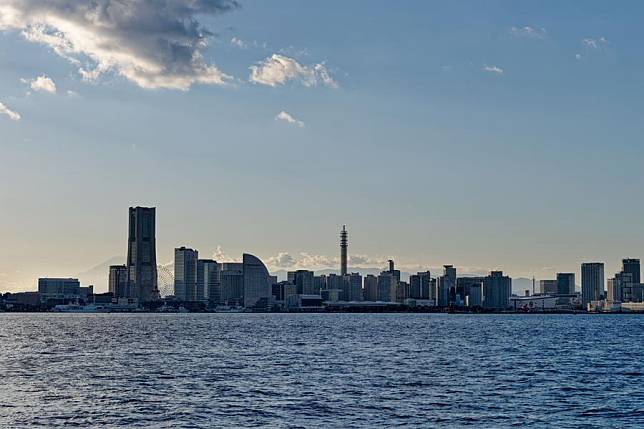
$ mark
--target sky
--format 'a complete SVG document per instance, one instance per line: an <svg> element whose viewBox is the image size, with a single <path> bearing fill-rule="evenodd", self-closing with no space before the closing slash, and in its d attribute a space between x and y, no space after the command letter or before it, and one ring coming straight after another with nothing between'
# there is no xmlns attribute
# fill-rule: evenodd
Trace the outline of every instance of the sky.
<svg viewBox="0 0 644 429"><path fill-rule="evenodd" d="M107 261L124 260L127 248L127 208L136 205L157 207L157 262L172 262L174 248L184 245L198 249L202 258L239 259L243 251L256 254L272 269L337 267L339 229L348 225L350 266L382 268L389 257L409 271L453 264L462 272L479 273L498 268L515 277L553 278L556 272L577 272L584 261L605 261L607 276L617 271L622 258L643 256L644 231L643 210L644 56L642 52L644 3L636 1L372 1L146 0L0 0L0 291L34 290L38 277L75 276Z"/></svg>

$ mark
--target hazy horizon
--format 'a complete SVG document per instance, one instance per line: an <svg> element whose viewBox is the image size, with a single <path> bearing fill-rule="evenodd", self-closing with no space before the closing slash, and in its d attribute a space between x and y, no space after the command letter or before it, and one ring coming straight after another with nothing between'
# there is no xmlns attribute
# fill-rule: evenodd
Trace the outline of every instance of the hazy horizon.
<svg viewBox="0 0 644 429"><path fill-rule="evenodd" d="M644 94L644 62L639 41L643 39L642 2L566 2L462 1L356 2L238 1L177 2L155 8L143 1L124 3L104 0L100 12L77 0L0 0L0 238L0 291L35 290L37 277L73 277L126 252L128 206L157 206L157 262L172 262L174 247L190 246L206 258L216 254L238 259L244 251L260 257L272 269L332 267L339 256L339 229L348 226L350 265L381 267L390 258L407 271L452 264L461 272L482 273L498 268L513 277L553 278L557 271L579 274L581 262L606 262L606 278L619 270L622 257L644 257L641 189L644 185L641 104Z"/></svg>

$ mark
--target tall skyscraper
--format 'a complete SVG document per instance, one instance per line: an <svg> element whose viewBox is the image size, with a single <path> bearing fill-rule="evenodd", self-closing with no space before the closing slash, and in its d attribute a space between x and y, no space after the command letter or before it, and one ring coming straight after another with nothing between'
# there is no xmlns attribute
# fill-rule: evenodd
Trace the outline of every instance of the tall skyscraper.
<svg viewBox="0 0 644 429"><path fill-rule="evenodd" d="M344 299L348 301L363 301L363 295L362 286L363 280L362 276L358 273L351 273L344 276L344 290L343 288L344 295Z"/></svg>
<svg viewBox="0 0 644 429"><path fill-rule="evenodd" d="M141 303L160 299L157 284L156 247L155 236L155 208L141 207L129 207L129 216L128 253L127 258L129 297L138 299Z"/></svg>
<svg viewBox="0 0 644 429"><path fill-rule="evenodd" d="M346 225L343 225L343 229L342 229L340 237L341 263L340 275L343 276L347 275L348 271L347 261L348 239L348 233L346 230Z"/></svg>
<svg viewBox="0 0 644 429"><path fill-rule="evenodd" d="M243 269L243 263L230 262L221 264L221 270L219 274L220 288L220 294L219 303L231 306L237 306L243 303L244 282Z"/></svg>
<svg viewBox="0 0 644 429"><path fill-rule="evenodd" d="M197 277L198 255L198 251L185 247L175 248L174 267L174 293L176 298L183 301L193 301L197 300Z"/></svg>
<svg viewBox="0 0 644 429"><path fill-rule="evenodd" d="M583 307L586 308L587 304L591 302L600 300L604 293L604 263L583 263L581 267L581 278L582 300Z"/></svg>
<svg viewBox="0 0 644 429"><path fill-rule="evenodd" d="M109 272L108 289L110 293L112 293L114 298L126 298L129 296L128 285L128 271L126 265L113 265L109 267Z"/></svg>
<svg viewBox="0 0 644 429"><path fill-rule="evenodd" d="M631 275L631 283L638 284L640 283L640 273L641 275L640 266L640 259L635 259L628 258L623 260L623 267L622 271Z"/></svg>

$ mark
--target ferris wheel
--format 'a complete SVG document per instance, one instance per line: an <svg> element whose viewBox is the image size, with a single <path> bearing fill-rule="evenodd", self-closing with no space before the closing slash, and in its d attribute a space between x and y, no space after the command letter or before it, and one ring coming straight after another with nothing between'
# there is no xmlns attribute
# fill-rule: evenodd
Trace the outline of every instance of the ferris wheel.
<svg viewBox="0 0 644 429"><path fill-rule="evenodd" d="M172 272L167 266L159 265L157 267L157 285L161 299L171 295L174 295L174 277Z"/></svg>

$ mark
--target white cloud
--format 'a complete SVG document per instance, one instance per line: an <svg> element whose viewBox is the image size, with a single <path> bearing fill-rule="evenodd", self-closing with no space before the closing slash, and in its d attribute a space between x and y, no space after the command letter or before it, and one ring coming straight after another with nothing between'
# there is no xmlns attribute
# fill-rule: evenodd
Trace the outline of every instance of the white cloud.
<svg viewBox="0 0 644 429"><path fill-rule="evenodd" d="M21 119L21 115L18 113L10 109L5 105L1 102L0 103L0 114L3 114L9 117L11 120L18 121Z"/></svg>
<svg viewBox="0 0 644 429"><path fill-rule="evenodd" d="M337 84L332 78L324 63L315 64L308 66L302 65L292 58L278 54L273 55L253 65L249 68L251 72L249 80L254 83L265 85L273 87L284 85L290 81L296 81L307 87L322 85L333 88L337 88Z"/></svg>
<svg viewBox="0 0 644 429"><path fill-rule="evenodd" d="M271 269L303 269L316 270L334 268L339 267L340 261L339 257L330 257L326 255L313 254L302 252L297 255L292 255L287 252L279 252L277 255L266 258L266 265ZM387 258L375 258L364 255L349 255L348 264L353 267L368 268L380 268L386 266L387 262Z"/></svg>
<svg viewBox="0 0 644 429"><path fill-rule="evenodd" d="M267 49L267 42L259 42L255 40L251 41L246 41L238 37L234 37L230 40L230 44L236 47L241 49L256 48Z"/></svg>
<svg viewBox="0 0 644 429"><path fill-rule="evenodd" d="M499 75L502 75L504 72L504 70L496 66L491 66L485 65L482 70L492 73Z"/></svg>
<svg viewBox="0 0 644 429"><path fill-rule="evenodd" d="M46 92L51 94L55 94L57 90L55 83L52 79L45 75L41 75L33 79L29 80L25 79L21 79L21 82L25 83L30 85L31 89L38 92Z"/></svg>
<svg viewBox="0 0 644 429"><path fill-rule="evenodd" d="M188 90L192 84L222 85L230 78L214 65L206 61L202 54L211 33L199 23L198 18L204 16L215 16L239 6L236 0L178 0L157 2L146 0L99 0L90 2L77 0L2 0L0 7L0 31L19 31L26 40L48 46L54 52L77 66L80 74L87 80L94 80L108 72L113 72L144 88L162 88Z"/></svg>
<svg viewBox="0 0 644 429"><path fill-rule="evenodd" d="M301 128L305 128L305 125L303 121L297 119L287 112L285 111L281 111L277 116L276 114L275 120L287 122L287 123L296 125Z"/></svg>
<svg viewBox="0 0 644 429"><path fill-rule="evenodd" d="M247 49L248 47L248 43L244 41L239 38L235 37L233 37L230 41L231 45L235 46L241 49Z"/></svg>
<svg viewBox="0 0 644 429"><path fill-rule="evenodd" d="M598 37L600 38L586 38L582 39L582 44L586 46L587 47L594 49L598 49L608 44L608 40L603 37Z"/></svg>
<svg viewBox="0 0 644 429"><path fill-rule="evenodd" d="M509 33L517 37L542 40L546 38L548 32L543 28L536 28L529 26L522 27L511 27Z"/></svg>
<svg viewBox="0 0 644 429"><path fill-rule="evenodd" d="M576 59L579 60L582 58L581 54L577 53L575 56Z"/></svg>

